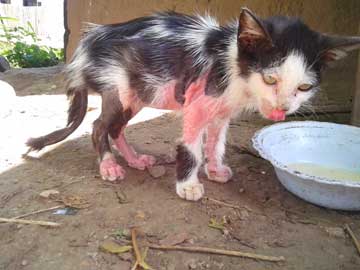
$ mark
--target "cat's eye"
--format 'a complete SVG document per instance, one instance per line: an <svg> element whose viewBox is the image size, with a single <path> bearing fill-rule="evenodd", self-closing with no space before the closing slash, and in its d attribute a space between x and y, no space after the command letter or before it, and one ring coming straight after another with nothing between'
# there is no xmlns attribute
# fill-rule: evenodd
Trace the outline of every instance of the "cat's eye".
<svg viewBox="0 0 360 270"><path fill-rule="evenodd" d="M308 91L314 86L310 84L303 84L299 86L298 89L298 90L303 91Z"/></svg>
<svg viewBox="0 0 360 270"><path fill-rule="evenodd" d="M276 78L270 75L264 74L263 77L264 82L269 85L273 85L277 83L277 82Z"/></svg>

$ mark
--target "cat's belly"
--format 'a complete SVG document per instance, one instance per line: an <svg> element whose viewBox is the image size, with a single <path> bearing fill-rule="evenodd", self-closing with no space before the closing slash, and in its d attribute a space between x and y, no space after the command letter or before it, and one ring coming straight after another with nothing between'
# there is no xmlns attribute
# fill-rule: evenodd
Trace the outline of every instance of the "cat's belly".
<svg viewBox="0 0 360 270"><path fill-rule="evenodd" d="M207 80L207 76L205 76L188 85L190 86L185 90L185 94L183 96L183 103L179 102L176 98L176 81L172 81L163 87L157 92L157 96L154 97L154 100L150 106L154 108L161 109L173 110L198 111L199 113L193 116L199 117L200 112L203 112L204 117L209 118L230 118L233 110L228 106L226 104L223 97L215 97L209 96L205 94L205 88Z"/></svg>
<svg viewBox="0 0 360 270"><path fill-rule="evenodd" d="M150 105L150 107L159 109L174 110L181 110L183 105L178 101L176 99L176 86L177 82L176 81L172 81L167 84L161 87L156 92L154 96L154 98Z"/></svg>

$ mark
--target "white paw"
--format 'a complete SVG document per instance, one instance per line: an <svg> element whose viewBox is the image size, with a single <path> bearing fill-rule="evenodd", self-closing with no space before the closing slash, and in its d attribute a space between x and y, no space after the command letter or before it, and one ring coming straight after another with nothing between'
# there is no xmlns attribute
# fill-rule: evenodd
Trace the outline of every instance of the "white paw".
<svg viewBox="0 0 360 270"><path fill-rule="evenodd" d="M229 181L232 177L233 175L232 171L229 167L225 165L221 165L221 166L216 168L210 167L206 164L205 167L205 171L207 176L209 180L215 181L221 183L225 183Z"/></svg>
<svg viewBox="0 0 360 270"><path fill-rule="evenodd" d="M202 198L204 194L204 187L202 183L196 182L185 181L183 182L177 182L176 185L176 193L182 198L187 200L196 201Z"/></svg>

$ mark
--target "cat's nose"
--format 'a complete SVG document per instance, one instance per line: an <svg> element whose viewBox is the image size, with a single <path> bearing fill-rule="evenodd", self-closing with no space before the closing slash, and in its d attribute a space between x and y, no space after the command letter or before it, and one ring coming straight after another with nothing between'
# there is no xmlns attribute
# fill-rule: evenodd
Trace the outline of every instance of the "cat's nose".
<svg viewBox="0 0 360 270"><path fill-rule="evenodd" d="M282 110L286 112L289 111L290 107L289 109L289 106L286 106L282 107Z"/></svg>
<svg viewBox="0 0 360 270"><path fill-rule="evenodd" d="M285 112L289 111L290 107L289 109L289 106L285 105L281 106L279 106L278 109L284 111Z"/></svg>

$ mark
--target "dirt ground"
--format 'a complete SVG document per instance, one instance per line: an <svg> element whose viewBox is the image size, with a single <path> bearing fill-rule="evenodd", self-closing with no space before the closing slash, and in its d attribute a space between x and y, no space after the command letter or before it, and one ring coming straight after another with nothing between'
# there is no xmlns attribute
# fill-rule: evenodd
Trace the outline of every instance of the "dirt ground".
<svg viewBox="0 0 360 270"><path fill-rule="evenodd" d="M228 141L226 159L234 173L233 181L223 185L208 181L202 176L208 198L222 201L238 207L232 208L207 200L188 202L180 199L174 191L175 177L174 150L181 133L181 119L170 113L144 122L133 123L127 130L128 139L138 151L155 155L167 173L156 179L147 172L128 168L119 156L119 161L127 170L127 178L115 184L104 182L99 176L95 153L92 148L90 136L91 123L98 114L98 98L91 96L89 113L81 128L68 140L44 153L23 160L20 155L26 150L23 144L27 137L39 135L63 125L66 118L66 102L63 96L37 94L62 93L63 81L58 68L10 73L1 78L12 83L20 97L11 115L1 120L0 156L0 217L8 218L67 203L81 208L71 215L54 215L52 211L26 217L30 219L57 222L61 224L57 229L31 225L0 223L0 269L73 270L109 269L126 270L131 268L135 261L133 252L115 255L102 251L99 246L111 239L121 244L129 244L129 230L135 226L141 231L139 238L141 249L146 246L146 241L153 243L168 243L180 238L188 239L182 245L218 248L285 257L285 262L274 263L236 257L149 249L146 260L153 269L175 270L194 269L244 269L248 270L269 269L311 269L324 270L339 269L348 270L360 268L360 258L351 240L342 229L345 224L350 224L356 235L360 237L360 214L329 210L309 204L287 192L279 183L270 163L242 149L249 148L250 139L254 132L269 122L254 117L240 118L231 123ZM321 116L308 116L305 118L339 122L348 122L349 114L332 114ZM56 189L60 194L50 198L43 198L38 194L49 189ZM209 227L211 218L221 223L226 221L222 230Z"/></svg>

